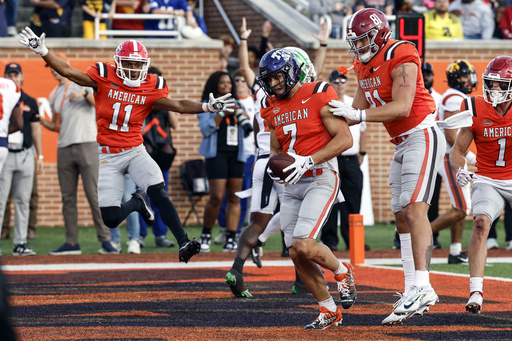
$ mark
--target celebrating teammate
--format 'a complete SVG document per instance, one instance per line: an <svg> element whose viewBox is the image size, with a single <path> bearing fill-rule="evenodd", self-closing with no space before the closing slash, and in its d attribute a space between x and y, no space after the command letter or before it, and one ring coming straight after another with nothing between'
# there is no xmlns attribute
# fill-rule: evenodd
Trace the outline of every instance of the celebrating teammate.
<svg viewBox="0 0 512 341"><path fill-rule="evenodd" d="M286 49L276 49L268 52L261 58L258 82L267 95L262 100L261 116L265 119L270 131L270 155L287 151L296 161L282 171L293 170L285 180L287 184L283 191L283 199L281 203L281 222L286 245L290 250L290 255L298 273L306 286L318 302L320 307L320 314L316 320L303 329L321 329L340 324L342 320L342 313L327 290L325 279L321 271L320 266L333 272L341 295L341 303L344 308L350 308L355 301L356 293L353 276L353 267L348 263L343 263L336 258L327 246L317 243L316 239L329 213L339 194L339 179L337 173L337 156L352 145L352 139L346 120L337 118L330 114L328 102L338 97L333 88L325 82L300 83L301 69L292 52ZM270 171L271 178L280 181Z"/></svg>
<svg viewBox="0 0 512 341"><path fill-rule="evenodd" d="M486 68L482 76L483 82L483 96L476 96L464 99L460 108L461 112L467 110L472 117L472 126L462 127L450 152L450 162L453 170L457 171L457 183L462 186L467 186L469 182L473 181L472 199L473 217L473 229L469 244L470 298L466 305L466 310L472 313L480 313L483 301L483 279L487 254L486 242L492 222L500 216L506 202L512 205L512 168L510 164L512 160L512 119L509 114L512 103L512 57L506 56L501 56L492 60ZM477 149L476 158L476 166L475 175L465 170L465 155L472 141L474 141Z"/></svg>
<svg viewBox="0 0 512 341"><path fill-rule="evenodd" d="M176 209L170 200L164 186L163 177L159 167L146 151L141 134L142 126L145 118L154 107L161 109L183 113L193 113L229 111L234 104L234 100L228 100L230 94L215 99L211 93L209 103L203 103L186 100L175 100L167 98L169 93L166 81L162 77L147 74L150 62L146 48L138 41L128 40L119 45L114 55L115 66L105 63L96 63L84 73L72 67L47 49L44 43L45 33L38 37L27 26L20 34L20 42L41 56L50 67L64 77L80 85L90 87L94 90L98 130L97 139L100 151L99 162L98 198L103 219L106 225L113 228L123 221L130 212L139 211L149 225L154 221L154 214L145 201L142 191L146 192L161 214L162 219L172 232L180 245L179 260L186 262L200 251L200 243L194 239L190 241L183 228ZM135 191L132 199L121 204L126 172L142 190Z"/></svg>
<svg viewBox="0 0 512 341"><path fill-rule="evenodd" d="M405 278L405 293L395 305L394 312L381 323L385 324L398 324L415 315L421 314L438 301L438 297L430 284L429 273L432 249L432 232L427 213L434 189L435 176L445 151L445 140L435 122L436 105L432 97L424 87L421 71L421 61L414 45L407 41L390 40L391 31L385 14L375 9L362 9L354 14L349 20L347 26L347 37L354 60L354 70L358 78L358 85L352 107L340 101L331 101L333 115L342 116L354 122L366 121L383 123L396 146L390 168L390 182L392 194L391 204L402 245L401 249Z"/></svg>

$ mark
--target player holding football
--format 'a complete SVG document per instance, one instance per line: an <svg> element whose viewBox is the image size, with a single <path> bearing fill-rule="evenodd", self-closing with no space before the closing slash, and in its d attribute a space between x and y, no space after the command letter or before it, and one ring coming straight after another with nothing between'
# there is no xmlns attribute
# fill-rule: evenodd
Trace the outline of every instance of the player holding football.
<svg viewBox="0 0 512 341"><path fill-rule="evenodd" d="M450 162L452 167L457 173L457 183L462 186L467 186L469 182L473 181L472 197L473 219L473 229L469 244L470 298L466 305L466 310L472 313L480 313L483 301L483 279L487 254L486 242L492 222L501 215L505 202L512 204L512 168L510 164L512 160L512 120L511 116L512 96L512 57L506 56L501 56L492 60L486 68L482 76L483 82L483 95L467 98L463 100L460 108L461 112L467 110L472 117L472 126L462 127L450 152ZM477 149L475 175L465 169L465 154L473 140Z"/></svg>
<svg viewBox="0 0 512 341"><path fill-rule="evenodd" d="M138 41L128 40L119 45L114 55L115 66L105 63L96 63L84 73L72 67L47 49L44 43L45 33L38 37L27 26L20 34L20 42L41 56L50 67L64 77L80 85L93 88L96 108L98 131L97 137L100 153L99 162L98 199L103 219L106 225L113 228L123 221L130 212L139 211L149 226L154 220L154 214L145 201L143 191L147 194L158 209L164 222L170 229L180 245L179 260L186 262L200 251L200 243L194 239L190 241L183 228L177 212L165 189L162 174L157 164L149 155L144 147L141 132L144 119L154 107L161 109L183 113L196 113L233 110L234 100L228 100L230 94L215 99L211 93L209 103L201 103L188 100L175 100L167 98L169 93L166 81L162 77L147 74L150 62L146 48ZM121 204L126 172L142 190L135 191L132 199Z"/></svg>
<svg viewBox="0 0 512 341"><path fill-rule="evenodd" d="M332 101L328 104L334 107L331 111L334 115L343 116L353 123L364 121L383 123L396 146L390 168L390 182L392 194L391 206L394 214L398 232L401 236L401 248L405 279L405 293L395 305L394 312L384 320L382 324L398 324L415 315L422 314L438 301L438 297L430 284L429 273L432 249L432 232L427 213L434 189L435 176L445 151L445 140L435 122L436 103L423 85L421 70L421 61L414 45L407 41L390 40L391 31L385 14L375 9L361 9L349 19L347 26L347 37L354 60L354 70L358 79L358 85L352 107L340 101Z"/></svg>
<svg viewBox="0 0 512 341"><path fill-rule="evenodd" d="M341 324L342 314L326 288L326 282L320 267L332 271L338 284L342 306L347 309L354 304L356 293L353 275L353 268L350 264L340 262L325 245L317 243L316 239L339 193L339 179L337 173L337 156L352 145L352 139L346 120L331 115L328 104L330 100L337 98L337 94L327 82L300 83L301 70L296 58L289 49L275 49L266 53L261 60L257 80L267 96L262 99L261 116L266 120L270 133L270 155L286 151L295 159L294 163L283 170L285 172L291 169L292 173L285 179L286 185L283 191L283 199L281 203L281 223L284 234L285 243L299 275L320 306L320 314L316 320L303 329L323 329ZM277 178L269 170L269 175L276 181L282 181Z"/></svg>

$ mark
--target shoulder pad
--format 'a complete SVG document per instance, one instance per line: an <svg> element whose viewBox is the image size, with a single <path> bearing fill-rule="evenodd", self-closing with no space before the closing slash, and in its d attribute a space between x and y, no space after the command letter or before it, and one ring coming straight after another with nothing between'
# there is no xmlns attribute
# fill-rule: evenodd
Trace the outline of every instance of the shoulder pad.
<svg viewBox="0 0 512 341"><path fill-rule="evenodd" d="M108 78L108 68L106 63L102 63L98 62L97 64L96 62L96 66L98 73L99 76L104 78Z"/></svg>
<svg viewBox="0 0 512 341"><path fill-rule="evenodd" d="M390 60L394 58L394 54L397 47L403 44L410 44L416 48L416 47L412 42L404 40L400 40L402 41L398 41L390 45L385 52L385 57L384 59L385 61Z"/></svg>
<svg viewBox="0 0 512 341"><path fill-rule="evenodd" d="M326 92L329 86L330 86L329 83L322 81L318 81L313 90L313 94L324 92Z"/></svg>
<svg viewBox="0 0 512 341"><path fill-rule="evenodd" d="M159 76L157 76L156 82L155 89L164 89L166 85L166 81L163 77Z"/></svg>

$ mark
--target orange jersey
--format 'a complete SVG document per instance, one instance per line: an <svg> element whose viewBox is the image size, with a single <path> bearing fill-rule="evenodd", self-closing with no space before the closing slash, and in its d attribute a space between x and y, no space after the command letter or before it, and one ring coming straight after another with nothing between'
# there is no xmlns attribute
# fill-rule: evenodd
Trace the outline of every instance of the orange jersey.
<svg viewBox="0 0 512 341"><path fill-rule="evenodd" d="M468 110L473 114L473 123L470 129L474 135L474 140L477 151L476 174L499 180L512 180L512 121L510 109L503 117L498 114L492 105L486 102L482 96L476 96L464 99L461 105L461 111Z"/></svg>
<svg viewBox="0 0 512 341"><path fill-rule="evenodd" d="M98 89L94 95L95 101L98 131L97 140L100 145L115 147L132 147L137 146L143 143L142 130L142 126L146 117L152 109L155 101L162 97L167 98L169 93L166 81L161 77L148 74L146 80L138 87L134 88L124 85L122 79L116 75L116 70L114 66L106 63L97 63L87 69L87 74L97 83Z"/></svg>
<svg viewBox="0 0 512 341"><path fill-rule="evenodd" d="M392 90L393 82L391 75L393 69L402 64L407 63L414 63L418 66L416 86L416 95L409 116L404 118L400 118L383 123L388 132L391 137L396 137L401 135L417 126L424 120L426 116L436 111L436 104L433 98L424 86L421 70L421 61L414 45L407 41L399 41L390 39L379 53L372 58L367 64L357 63L354 69L358 79L359 85L371 107L378 107L386 104L392 101Z"/></svg>
<svg viewBox="0 0 512 341"><path fill-rule="evenodd" d="M291 98L272 101L267 97L262 100L261 116L268 121L275 130L276 135L281 145L283 152L291 152L303 156L310 155L322 149L332 138L323 124L320 113L322 108L329 103L330 100L337 100L338 96L332 86L325 82L304 83L296 94Z"/></svg>

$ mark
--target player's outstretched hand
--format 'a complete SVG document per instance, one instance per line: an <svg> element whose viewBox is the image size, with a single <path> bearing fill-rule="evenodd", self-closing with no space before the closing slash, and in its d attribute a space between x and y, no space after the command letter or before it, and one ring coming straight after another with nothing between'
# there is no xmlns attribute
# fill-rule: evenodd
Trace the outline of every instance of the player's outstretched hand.
<svg viewBox="0 0 512 341"><path fill-rule="evenodd" d="M230 112L234 112L235 102L235 100L231 97L231 93L229 93L220 97L216 98L215 99L213 93L209 93L208 111L213 112L225 111Z"/></svg>
<svg viewBox="0 0 512 341"><path fill-rule="evenodd" d="M366 113L364 110L354 109L349 105L341 101L337 100L332 100L328 103L332 108L329 110L336 116L341 116L347 119L354 121L366 121Z"/></svg>
<svg viewBox="0 0 512 341"><path fill-rule="evenodd" d="M470 181L472 180L473 174L474 173L469 172L463 168L459 167L459 168L456 174L457 182L461 187L463 187L467 186Z"/></svg>
<svg viewBox="0 0 512 341"><path fill-rule="evenodd" d="M295 184L303 175L309 169L314 166L314 162L311 156L303 156L297 155L293 153L288 152L288 154L294 158L295 162L289 166L283 169L284 173L292 169L294 169L292 173L284 181L289 184Z"/></svg>
<svg viewBox="0 0 512 341"><path fill-rule="evenodd" d="M40 37L37 37L33 31L29 27L25 27L20 33L20 43L24 45L43 57L49 52L45 45L45 33L42 33Z"/></svg>

